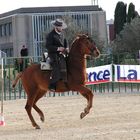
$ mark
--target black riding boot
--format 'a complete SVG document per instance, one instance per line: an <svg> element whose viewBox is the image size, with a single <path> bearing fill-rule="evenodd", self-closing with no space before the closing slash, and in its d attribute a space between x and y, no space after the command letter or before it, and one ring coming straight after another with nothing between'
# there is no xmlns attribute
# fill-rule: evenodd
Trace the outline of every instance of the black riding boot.
<svg viewBox="0 0 140 140"><path fill-rule="evenodd" d="M54 92L56 89L56 83L51 83L49 86L49 90Z"/></svg>
<svg viewBox="0 0 140 140"><path fill-rule="evenodd" d="M59 59L57 55L50 55L51 63L50 63L52 67L52 71L50 77L50 79L49 90L54 91L56 90L56 85L57 83L60 79L60 67L58 59L59 61Z"/></svg>

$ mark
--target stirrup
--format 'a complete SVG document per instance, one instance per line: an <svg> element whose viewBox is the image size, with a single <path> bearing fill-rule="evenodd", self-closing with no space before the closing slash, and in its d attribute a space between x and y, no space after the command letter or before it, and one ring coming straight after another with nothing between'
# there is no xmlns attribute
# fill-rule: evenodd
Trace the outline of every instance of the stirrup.
<svg viewBox="0 0 140 140"><path fill-rule="evenodd" d="M57 91L56 90L56 86L49 85L48 89L53 92Z"/></svg>

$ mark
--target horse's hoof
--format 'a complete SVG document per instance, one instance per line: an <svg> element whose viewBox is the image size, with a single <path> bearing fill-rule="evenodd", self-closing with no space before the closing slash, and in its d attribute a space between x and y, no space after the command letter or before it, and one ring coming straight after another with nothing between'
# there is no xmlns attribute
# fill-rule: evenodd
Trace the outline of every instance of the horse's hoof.
<svg viewBox="0 0 140 140"><path fill-rule="evenodd" d="M80 115L80 119L83 119L86 115L83 111Z"/></svg>
<svg viewBox="0 0 140 140"><path fill-rule="evenodd" d="M45 120L45 118L44 117L40 117L40 119L43 123Z"/></svg>
<svg viewBox="0 0 140 140"><path fill-rule="evenodd" d="M87 115L89 112L89 108L85 108L84 111Z"/></svg>
<svg viewBox="0 0 140 140"><path fill-rule="evenodd" d="M36 127L35 125L35 129L41 129L40 126L37 125Z"/></svg>

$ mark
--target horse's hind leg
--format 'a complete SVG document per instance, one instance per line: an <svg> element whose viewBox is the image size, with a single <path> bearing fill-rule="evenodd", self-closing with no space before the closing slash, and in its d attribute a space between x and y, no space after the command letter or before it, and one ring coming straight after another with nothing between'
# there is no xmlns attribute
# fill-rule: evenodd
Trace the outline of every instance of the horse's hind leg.
<svg viewBox="0 0 140 140"><path fill-rule="evenodd" d="M40 117L40 119L43 123L45 120L45 118L43 112L38 108L36 104L34 104L33 107L38 113Z"/></svg>
<svg viewBox="0 0 140 140"><path fill-rule="evenodd" d="M25 108L30 119L32 123L33 127L37 128L35 129L40 129L39 125L36 123L32 115L31 110L35 100L36 94L32 94L32 96L28 96L27 102Z"/></svg>
<svg viewBox="0 0 140 140"><path fill-rule="evenodd" d="M33 107L38 113L42 122L46 121L45 120L45 118L43 112L38 108L36 104L39 99L45 94L45 91L41 91L39 92L38 93L38 94L35 99L33 106Z"/></svg>
<svg viewBox="0 0 140 140"><path fill-rule="evenodd" d="M22 76L22 72L19 72L16 77L12 84L12 86L14 89L20 77Z"/></svg>

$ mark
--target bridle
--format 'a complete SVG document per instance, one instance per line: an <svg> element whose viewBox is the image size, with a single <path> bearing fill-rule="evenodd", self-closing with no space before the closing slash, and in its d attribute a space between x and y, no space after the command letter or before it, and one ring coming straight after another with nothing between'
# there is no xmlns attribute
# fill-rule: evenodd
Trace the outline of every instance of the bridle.
<svg viewBox="0 0 140 140"><path fill-rule="evenodd" d="M95 45L94 47L95 43L88 35L84 34L83 35L79 36L76 37L73 41L71 46L74 46L73 45L74 43L82 37L80 36L83 36L83 39L87 39L90 43L93 43L93 46L91 47L87 46L88 48L91 52L91 53L95 52L93 51L97 49L96 48ZM74 56L73 54L72 57L78 57L76 55ZM85 56L81 58L87 59ZM71 47L70 51L72 48L74 47ZM88 59L89 61L89 58ZM91 58L91 60L92 60L92 59Z"/></svg>
<svg viewBox="0 0 140 140"><path fill-rule="evenodd" d="M90 41L91 45L92 44L94 45L90 48L89 49L93 54L94 50L98 49L95 47L96 44L93 39L88 36L85 37Z"/></svg>

